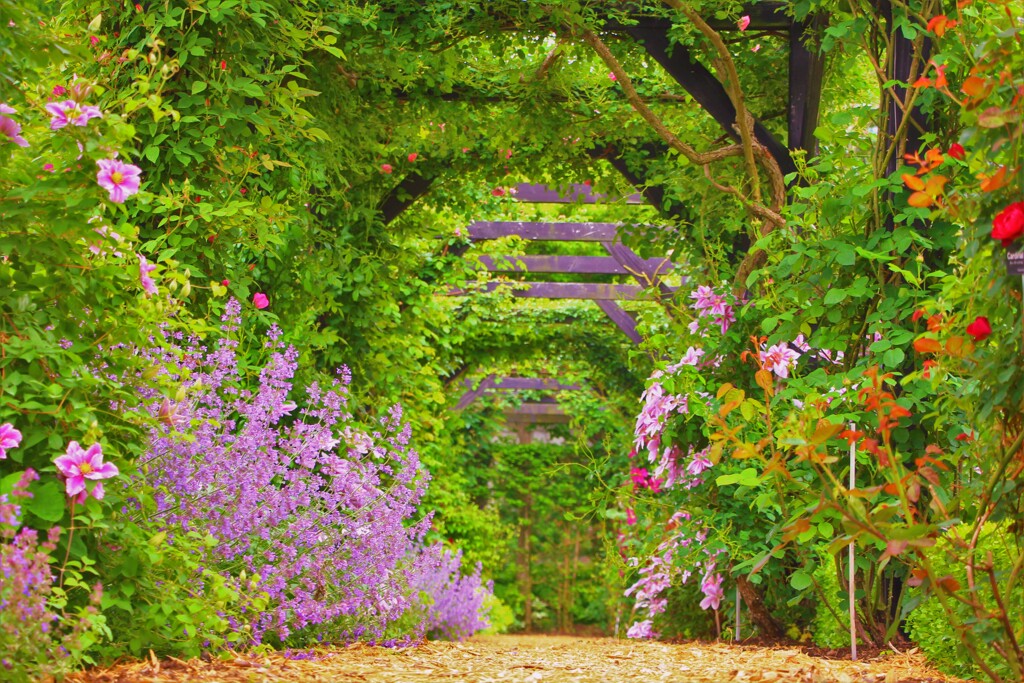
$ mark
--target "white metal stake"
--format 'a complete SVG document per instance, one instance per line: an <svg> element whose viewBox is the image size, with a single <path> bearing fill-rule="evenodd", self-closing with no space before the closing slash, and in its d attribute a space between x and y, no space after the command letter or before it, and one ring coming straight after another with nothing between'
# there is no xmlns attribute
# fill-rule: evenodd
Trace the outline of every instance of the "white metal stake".
<svg viewBox="0 0 1024 683"><path fill-rule="evenodd" d="M740 616L741 612L740 595L740 591L737 584L735 591L735 618L734 641L739 641L741 636L740 631Z"/></svg>
<svg viewBox="0 0 1024 683"><path fill-rule="evenodd" d="M855 554L854 545L852 541L848 548L848 591L850 622L851 660L857 661L857 646L855 622L856 618L855 585ZM851 440L850 447L850 464L849 487L851 493L855 487L856 453L855 443ZM856 430L855 424L851 423L850 428L851 432Z"/></svg>

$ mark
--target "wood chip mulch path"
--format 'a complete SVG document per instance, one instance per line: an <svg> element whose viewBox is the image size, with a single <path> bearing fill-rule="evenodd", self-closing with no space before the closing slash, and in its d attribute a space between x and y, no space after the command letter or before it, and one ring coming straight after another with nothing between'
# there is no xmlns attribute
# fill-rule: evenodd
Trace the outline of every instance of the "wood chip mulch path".
<svg viewBox="0 0 1024 683"><path fill-rule="evenodd" d="M800 647L760 647L714 643L688 643L676 644L562 636L483 636L462 643L432 642L406 649L387 649L358 644L348 647L257 656L240 656L232 660L207 662L157 658L74 674L68 683L430 683L434 682L513 683L556 682L607 683L653 681L672 683L713 683L731 681L746 683L960 683L928 667L922 654L887 652L864 662L808 656Z"/></svg>

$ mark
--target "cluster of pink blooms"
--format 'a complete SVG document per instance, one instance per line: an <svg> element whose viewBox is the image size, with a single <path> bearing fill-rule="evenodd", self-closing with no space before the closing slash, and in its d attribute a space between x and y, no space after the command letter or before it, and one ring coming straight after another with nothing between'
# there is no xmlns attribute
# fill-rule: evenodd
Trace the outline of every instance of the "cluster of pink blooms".
<svg viewBox="0 0 1024 683"><path fill-rule="evenodd" d="M723 334L727 332L730 326L735 320L735 315L730 295L718 293L712 287L701 285L689 295L694 301L690 308L697 312L698 317L689 324L688 329L693 334L699 334L702 329L701 319L709 318L713 324L718 326Z"/></svg>
<svg viewBox="0 0 1024 683"><path fill-rule="evenodd" d="M656 465L653 476L662 480L666 487L671 487L675 479L675 471L671 464L675 459L675 447L663 448L661 442L662 436L668 417L673 413L685 414L688 410L687 396L668 394L660 382L654 380L640 398L645 403L637 418L634 432L635 438L634 442L635 452L647 451L649 462Z"/></svg>
<svg viewBox="0 0 1024 683"><path fill-rule="evenodd" d="M16 110L5 103L0 102L0 134L8 139L15 144L21 147L28 147L29 143L21 134L21 124L6 115L18 114Z"/></svg>
<svg viewBox="0 0 1024 683"><path fill-rule="evenodd" d="M790 369L794 367L801 354L797 351L790 349L786 342L781 342L767 348L766 350L760 352L760 359L764 367L780 378L788 378Z"/></svg>
<svg viewBox="0 0 1024 683"><path fill-rule="evenodd" d="M653 619L668 608L668 600L664 593L671 586L674 579L679 578L681 584L686 584L696 571L704 570L700 587L704 597L700 604L701 609L718 609L724 596L722 586L723 578L716 570L717 557L722 551L709 551L703 545L707 538L708 530L703 524L695 523L687 511L678 511L670 519L665 528L673 532L661 543L639 571L640 578L626 590L625 596L635 596L634 611L645 612L647 619L635 622L627 631L627 637L636 639L655 638L659 635L653 628ZM692 564L679 557L683 551L701 554ZM639 558L631 557L627 562L632 566L639 566Z"/></svg>

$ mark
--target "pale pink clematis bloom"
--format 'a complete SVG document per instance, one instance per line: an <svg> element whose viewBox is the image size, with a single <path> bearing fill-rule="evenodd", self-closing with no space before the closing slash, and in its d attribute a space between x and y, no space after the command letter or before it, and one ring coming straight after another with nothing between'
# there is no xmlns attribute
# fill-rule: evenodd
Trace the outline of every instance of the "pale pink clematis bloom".
<svg viewBox="0 0 1024 683"><path fill-rule="evenodd" d="M745 31L751 22L751 18L747 15L743 15L739 20L737 24L740 31Z"/></svg>
<svg viewBox="0 0 1024 683"><path fill-rule="evenodd" d="M136 194L139 190L141 169L136 166L124 163L116 159L103 159L96 161L99 168L97 175L97 182L100 186L108 191L110 200L119 204L123 203L127 197Z"/></svg>
<svg viewBox="0 0 1024 683"><path fill-rule="evenodd" d="M7 137L15 144L22 147L28 147L29 144L25 138L21 136L21 124L14 120L3 115L17 113L15 109L4 103L0 103L0 139Z"/></svg>
<svg viewBox="0 0 1024 683"><path fill-rule="evenodd" d="M680 365L686 365L695 366L699 363L700 359L706 352L702 349L697 347L689 346L687 351L680 360Z"/></svg>
<svg viewBox="0 0 1024 683"><path fill-rule="evenodd" d="M69 125L83 127L87 125L89 120L102 117L102 111L97 106L82 105L73 100L66 100L62 102L45 104L45 108L52 115L50 126L53 131Z"/></svg>
<svg viewBox="0 0 1024 683"><path fill-rule="evenodd" d="M94 444L86 450L82 449L76 441L71 441L68 446L66 454L55 459L55 463L62 479L66 482L66 494L74 499L77 495L77 502L84 503L87 496L85 479L98 480L111 478L119 474L118 468L112 464L103 462L103 456L100 444ZM103 498L104 493L102 483L98 483L91 494L98 500Z"/></svg>
<svg viewBox="0 0 1024 683"><path fill-rule="evenodd" d="M779 377L784 378L788 378L788 373L790 368L794 367L801 354L798 352L788 348L787 343L783 342L772 346L761 354L761 359L764 363L766 367Z"/></svg>
<svg viewBox="0 0 1024 683"><path fill-rule="evenodd" d="M5 423L0 426L0 459L5 459L7 450L17 447L20 443L22 439L22 434L9 423Z"/></svg>
<svg viewBox="0 0 1024 683"><path fill-rule="evenodd" d="M139 274L140 282L147 295L156 295L158 290L155 282L149 274L156 268L156 264L149 264L146 258L140 254L137 254L139 261Z"/></svg>

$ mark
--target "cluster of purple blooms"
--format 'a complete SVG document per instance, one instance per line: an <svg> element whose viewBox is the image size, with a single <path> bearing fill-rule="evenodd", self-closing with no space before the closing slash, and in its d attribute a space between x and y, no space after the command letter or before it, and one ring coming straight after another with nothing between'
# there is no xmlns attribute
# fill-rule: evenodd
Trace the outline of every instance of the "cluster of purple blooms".
<svg viewBox="0 0 1024 683"><path fill-rule="evenodd" d="M213 348L205 348L196 340L167 339L147 355L166 372L168 381L182 386L185 399L172 402L155 390L143 390L150 412L158 421L139 469L146 488L154 491L158 524L171 533L196 532L216 538L203 560L206 567L232 577L242 567L256 582L245 586L270 596L268 609L252 617L251 636L258 642L270 631L283 640L303 628L316 627L339 639L382 638L386 628L416 604L410 580L426 585L422 562L410 568L430 519L414 520L428 477L409 443L410 429L397 405L369 432L359 428L346 408L349 373L343 368L330 386L309 385L303 409L289 398L297 363L297 351L279 341L280 331L273 327L267 336L269 359L259 373L259 387L249 390L232 335L240 321L240 304L232 299L223 318L223 334ZM465 612L479 607L479 602L449 607L447 602L464 593L474 580L450 586L454 562L439 563L441 596L433 596L439 610L463 614L463 621L452 630L461 634L480 625Z"/></svg>
<svg viewBox="0 0 1024 683"><path fill-rule="evenodd" d="M473 573L463 576L461 551L452 551L438 543L423 549L416 557L410 570L410 586L425 597L426 618L422 626L427 636L455 640L462 640L489 626L487 619L483 616L485 599L493 590L492 584L483 585L481 578L481 564L477 565Z"/></svg>
<svg viewBox="0 0 1024 683"><path fill-rule="evenodd" d="M39 477L32 468L25 470L9 495L0 494L0 681L28 681L40 674L58 674L68 667L66 660L75 649L80 636L89 626L87 621L55 613L50 604L54 578L50 562L61 532L59 527L52 527L42 541L35 529L20 527L21 507L17 500L32 497L27 487ZM0 427L0 443L6 443L0 450L13 447L10 437L13 428L6 424ZM88 607L89 612L95 612L95 607Z"/></svg>

